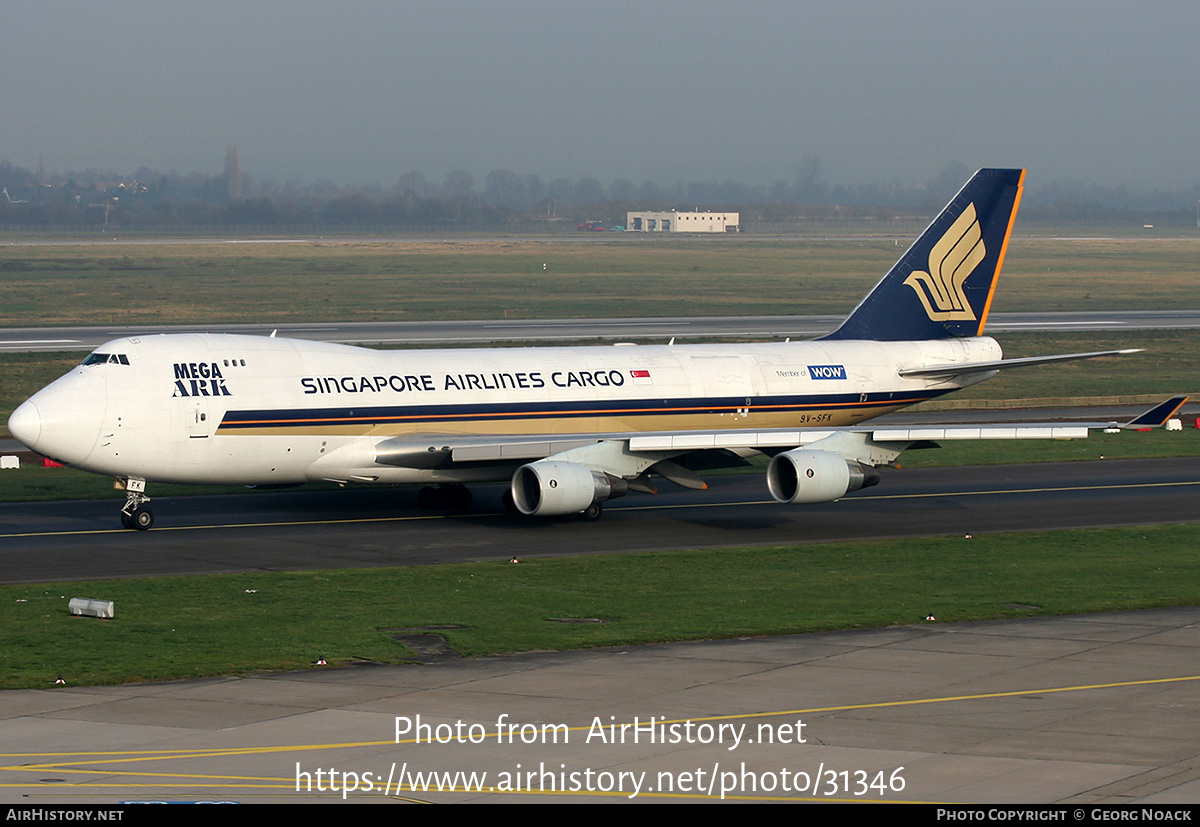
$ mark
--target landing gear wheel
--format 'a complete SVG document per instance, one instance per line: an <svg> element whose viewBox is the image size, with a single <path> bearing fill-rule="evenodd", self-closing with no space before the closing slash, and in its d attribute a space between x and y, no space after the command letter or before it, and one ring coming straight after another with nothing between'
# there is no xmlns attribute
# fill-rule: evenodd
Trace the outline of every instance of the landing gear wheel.
<svg viewBox="0 0 1200 827"><path fill-rule="evenodd" d="M130 515L122 511L120 515L121 522L124 528L131 530L134 529L134 525Z"/></svg>
<svg viewBox="0 0 1200 827"><path fill-rule="evenodd" d="M465 511L469 509L473 498L470 490L464 484L444 484L437 487L423 487L418 494L418 505L423 509L434 510Z"/></svg>
<svg viewBox="0 0 1200 827"><path fill-rule="evenodd" d="M603 509L602 504L598 502L594 502L578 515L585 521L595 521L599 519L602 514Z"/></svg>
<svg viewBox="0 0 1200 827"><path fill-rule="evenodd" d="M503 507L506 512L512 514L516 514L520 512L515 503L511 489L505 489L501 498Z"/></svg>
<svg viewBox="0 0 1200 827"><path fill-rule="evenodd" d="M149 530L154 525L154 516L151 510L145 507L138 507L129 518L132 528L141 531Z"/></svg>
<svg viewBox="0 0 1200 827"><path fill-rule="evenodd" d="M451 510L460 511L466 511L470 509L473 500L473 496L469 488L461 484L454 484L444 488L448 501L448 506Z"/></svg>

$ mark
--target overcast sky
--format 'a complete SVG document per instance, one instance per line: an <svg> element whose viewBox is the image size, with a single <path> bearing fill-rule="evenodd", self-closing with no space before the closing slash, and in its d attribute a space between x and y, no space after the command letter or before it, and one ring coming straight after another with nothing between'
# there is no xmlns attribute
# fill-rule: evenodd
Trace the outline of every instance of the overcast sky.
<svg viewBox="0 0 1200 827"><path fill-rule="evenodd" d="M1199 183L1200 2L938 2L695 0L491 0L355 2L110 0L4 0L0 22L0 159L35 169L41 155L49 172L101 167L128 174L143 165L162 171L221 173L227 146L237 145L243 170L258 179L390 184L412 170L439 182L456 167L481 177L494 168L554 177L674 181L733 179L756 185L790 177L803 155L818 154L828 183L925 182L951 160L969 166L1029 166L1031 184L1061 179L1134 187L1189 187Z"/></svg>

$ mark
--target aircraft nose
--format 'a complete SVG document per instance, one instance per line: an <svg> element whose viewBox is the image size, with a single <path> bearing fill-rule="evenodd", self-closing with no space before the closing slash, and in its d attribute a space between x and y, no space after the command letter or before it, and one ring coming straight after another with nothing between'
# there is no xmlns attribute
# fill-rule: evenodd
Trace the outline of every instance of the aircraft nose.
<svg viewBox="0 0 1200 827"><path fill-rule="evenodd" d="M37 393L14 411L8 422L10 433L29 448L47 457L71 464L82 464L96 447L106 407L105 382L102 376L76 371L61 378Z"/></svg>
<svg viewBox="0 0 1200 827"><path fill-rule="evenodd" d="M31 400L23 403L11 414L7 426L11 435L27 447L36 451L42 428L42 416L36 405Z"/></svg>

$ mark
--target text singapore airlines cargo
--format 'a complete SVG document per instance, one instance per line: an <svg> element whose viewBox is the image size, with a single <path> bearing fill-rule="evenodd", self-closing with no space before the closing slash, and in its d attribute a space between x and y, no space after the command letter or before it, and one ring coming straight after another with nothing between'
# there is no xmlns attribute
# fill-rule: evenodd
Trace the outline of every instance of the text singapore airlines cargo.
<svg viewBox="0 0 1200 827"><path fill-rule="evenodd" d="M603 501L634 491L654 491L657 476L690 488L705 488L696 470L743 463L756 452L773 456L766 477L771 495L781 503L823 503L879 481L877 467L892 462L913 443L955 438L1078 437L1105 425L906 428L874 428L861 424L872 418L982 381L1009 367L1127 352L1113 351L1004 360L997 342L982 335L1022 190L1024 170L987 169L979 170L837 330L819 340L763 344L387 351L272 337L182 334L114 339L16 409L8 422L10 433L34 451L81 469L115 477L128 494L121 518L128 528L148 529L154 522L145 491L147 482L283 485L322 480L340 483L425 483L439 486L422 492L423 502L464 506L470 501L466 483L509 480L506 502L526 515L599 517ZM1183 403L1175 398L1126 426L1160 424Z"/></svg>

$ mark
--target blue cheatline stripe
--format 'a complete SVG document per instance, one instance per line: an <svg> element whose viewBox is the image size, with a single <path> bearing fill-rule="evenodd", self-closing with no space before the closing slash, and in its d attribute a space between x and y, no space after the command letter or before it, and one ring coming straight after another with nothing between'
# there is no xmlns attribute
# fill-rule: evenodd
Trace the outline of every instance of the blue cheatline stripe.
<svg viewBox="0 0 1200 827"><path fill-rule="evenodd" d="M388 406L363 406L327 408L266 409L227 412L219 427L222 431L303 425L312 426L401 422L419 424L454 422L578 418L602 416L638 416L719 414L746 409L752 412L781 413L836 408L849 410L910 405L942 395L944 390L923 390L911 392L882 392L867 394L829 394L800 396L591 400L558 402L554 401L482 404Z"/></svg>

